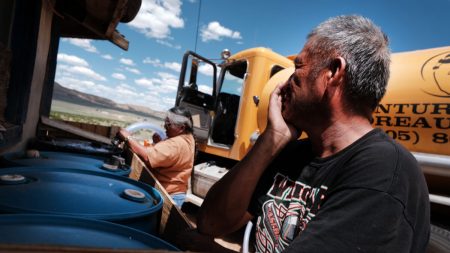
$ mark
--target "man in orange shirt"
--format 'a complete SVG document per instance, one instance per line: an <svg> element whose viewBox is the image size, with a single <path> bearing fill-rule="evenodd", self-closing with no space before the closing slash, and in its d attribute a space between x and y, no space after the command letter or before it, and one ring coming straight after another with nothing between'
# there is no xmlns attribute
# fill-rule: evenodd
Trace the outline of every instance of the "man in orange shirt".
<svg viewBox="0 0 450 253"><path fill-rule="evenodd" d="M177 205L181 207L185 199L188 186L188 181L193 167L195 150L195 141L193 135L193 123L191 115L189 111L182 107L173 107L167 113L164 123L164 127L166 131L167 139L161 141L161 137L155 133L153 137L154 146L144 147L134 140L130 138L131 134L126 130L122 128L119 132L118 137L126 143L132 151L138 155L142 159L158 180L171 196Z"/></svg>

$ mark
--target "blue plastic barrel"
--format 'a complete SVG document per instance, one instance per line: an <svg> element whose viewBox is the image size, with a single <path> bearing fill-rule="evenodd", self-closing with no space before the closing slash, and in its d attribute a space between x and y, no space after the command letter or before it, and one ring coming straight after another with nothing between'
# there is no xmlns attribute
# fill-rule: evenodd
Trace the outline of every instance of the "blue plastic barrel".
<svg viewBox="0 0 450 253"><path fill-rule="evenodd" d="M2 159L7 162L7 166L31 166L38 167L61 168L70 168L91 170L105 172L123 176L129 176L131 169L128 165L118 166L113 166L108 163L107 158L89 155L63 152L37 151L35 157L25 152L18 152L6 154L2 156Z"/></svg>
<svg viewBox="0 0 450 253"><path fill-rule="evenodd" d="M0 220L0 244L37 245L44 245L74 247L102 248L125 249L159 249L164 250L179 251L176 247L156 237L138 230L109 222L89 219L66 216L31 214L2 214Z"/></svg>
<svg viewBox="0 0 450 253"><path fill-rule="evenodd" d="M95 171L72 169L16 167L0 169L0 213L31 213L74 216L109 221L125 225L150 233L155 234L159 223L158 214L164 203L160 192L148 185L125 177Z"/></svg>

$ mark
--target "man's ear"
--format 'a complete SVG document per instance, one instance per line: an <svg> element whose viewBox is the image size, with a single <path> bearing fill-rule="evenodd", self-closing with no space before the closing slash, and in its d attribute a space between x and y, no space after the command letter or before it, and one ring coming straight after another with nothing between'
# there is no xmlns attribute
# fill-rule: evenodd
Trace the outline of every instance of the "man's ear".
<svg viewBox="0 0 450 253"><path fill-rule="evenodd" d="M183 125L180 125L181 134L182 133L184 133L186 129L186 127L183 123Z"/></svg>
<svg viewBox="0 0 450 253"><path fill-rule="evenodd" d="M344 58L342 57L337 57L332 60L332 61L329 68L330 74L330 83L333 83L338 84L344 76L345 74L346 62Z"/></svg>

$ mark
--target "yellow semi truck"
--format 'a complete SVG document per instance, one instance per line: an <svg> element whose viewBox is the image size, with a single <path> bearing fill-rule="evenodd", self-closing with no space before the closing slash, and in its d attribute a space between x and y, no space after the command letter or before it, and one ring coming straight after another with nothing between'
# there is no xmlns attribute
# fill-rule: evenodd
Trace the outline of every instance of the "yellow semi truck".
<svg viewBox="0 0 450 253"><path fill-rule="evenodd" d="M181 105L191 109L194 121L194 131L198 144L198 153L192 179L192 198L198 197L199 204L211 185L247 153L258 136L266 128L268 98L275 85L286 80L293 72L293 56L283 56L265 48L253 48L231 55L227 49L222 54L222 60L219 64L189 51L184 56L175 105ZM386 95L373 113L372 126L381 128L392 137L409 149L420 163L427 179L432 206L436 204L441 213L448 212L450 204L450 46L402 53L392 54L391 75Z"/></svg>

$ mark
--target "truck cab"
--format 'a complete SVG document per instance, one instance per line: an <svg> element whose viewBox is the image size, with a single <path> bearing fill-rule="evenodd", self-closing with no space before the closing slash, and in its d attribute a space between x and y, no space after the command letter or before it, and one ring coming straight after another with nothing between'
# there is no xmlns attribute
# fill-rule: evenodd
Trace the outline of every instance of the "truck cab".
<svg viewBox="0 0 450 253"><path fill-rule="evenodd" d="M258 110L266 83L276 74L284 69L292 68L293 64L291 60L266 48L253 48L238 53L217 64L192 52L187 52L183 59L182 69L177 93L176 104L189 108L193 116L194 126L194 131L200 152L236 161L240 161L248 151L261 129L258 124Z"/></svg>

